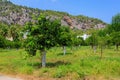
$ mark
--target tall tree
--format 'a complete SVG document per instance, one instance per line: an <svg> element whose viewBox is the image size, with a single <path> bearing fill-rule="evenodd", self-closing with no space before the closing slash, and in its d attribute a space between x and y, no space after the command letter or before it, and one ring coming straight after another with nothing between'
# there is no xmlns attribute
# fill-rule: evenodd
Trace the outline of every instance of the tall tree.
<svg viewBox="0 0 120 80"><path fill-rule="evenodd" d="M116 15L112 17L112 21L111 26L114 31L120 31L120 13L116 14Z"/></svg>
<svg viewBox="0 0 120 80"><path fill-rule="evenodd" d="M112 17L112 20L111 25L108 26L108 32L112 38L111 38L113 43L116 45L116 49L118 50L118 47L120 44L119 40L120 41L119 37L120 31L120 13L116 14L116 15Z"/></svg>

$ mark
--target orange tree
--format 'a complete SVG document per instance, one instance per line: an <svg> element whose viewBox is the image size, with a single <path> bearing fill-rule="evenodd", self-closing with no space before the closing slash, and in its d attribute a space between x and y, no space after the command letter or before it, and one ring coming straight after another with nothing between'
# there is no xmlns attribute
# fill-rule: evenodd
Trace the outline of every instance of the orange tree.
<svg viewBox="0 0 120 80"><path fill-rule="evenodd" d="M63 27L61 27L61 24L59 20L50 20L50 18L46 18L44 15L40 15L40 17L39 17L37 22L33 24L32 22L27 23L25 27L24 32L25 34L27 31L28 35L27 33L27 39L25 41L25 48L28 53L32 56L36 55L36 51L39 50L40 50L41 54L41 57L42 67L45 67L46 65L46 51L52 47L56 46L61 45L62 40L61 42L62 39L66 44L66 38L67 38L69 37L64 37L64 35L62 34L66 33L66 29L63 29ZM65 41L63 40L64 38L65 40Z"/></svg>

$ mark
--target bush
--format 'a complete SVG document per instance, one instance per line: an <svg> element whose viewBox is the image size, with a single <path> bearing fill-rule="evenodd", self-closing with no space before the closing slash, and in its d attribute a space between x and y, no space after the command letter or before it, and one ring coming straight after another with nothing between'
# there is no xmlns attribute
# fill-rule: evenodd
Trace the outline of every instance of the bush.
<svg viewBox="0 0 120 80"><path fill-rule="evenodd" d="M2 36L0 36L0 48L20 48L21 46L20 42L18 41L16 42L7 40Z"/></svg>
<svg viewBox="0 0 120 80"><path fill-rule="evenodd" d="M21 46L20 42L16 42L7 40L5 40L5 42L4 46L7 48L20 48Z"/></svg>
<svg viewBox="0 0 120 80"><path fill-rule="evenodd" d="M4 37L0 36L0 48L5 48L5 41L6 41Z"/></svg>

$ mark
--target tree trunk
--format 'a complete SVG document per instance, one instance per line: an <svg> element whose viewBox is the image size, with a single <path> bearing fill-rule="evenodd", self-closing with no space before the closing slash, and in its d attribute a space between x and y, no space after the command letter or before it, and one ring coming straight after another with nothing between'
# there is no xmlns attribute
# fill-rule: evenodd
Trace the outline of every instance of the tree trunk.
<svg viewBox="0 0 120 80"><path fill-rule="evenodd" d="M94 53L96 53L96 46L93 46Z"/></svg>
<svg viewBox="0 0 120 80"><path fill-rule="evenodd" d="M118 52L119 49L119 45L117 43L116 45L116 49Z"/></svg>
<svg viewBox="0 0 120 80"><path fill-rule="evenodd" d="M63 46L63 52L64 54L63 55L67 54L66 53L66 46Z"/></svg>
<svg viewBox="0 0 120 80"><path fill-rule="evenodd" d="M46 52L47 51L43 50L41 52L41 57L42 67L46 67Z"/></svg>
<svg viewBox="0 0 120 80"><path fill-rule="evenodd" d="M73 46L71 46L71 53L73 53Z"/></svg>
<svg viewBox="0 0 120 80"><path fill-rule="evenodd" d="M101 45L101 60L103 56L103 47Z"/></svg>
<svg viewBox="0 0 120 80"><path fill-rule="evenodd" d="M91 45L92 50L93 49L93 45Z"/></svg>

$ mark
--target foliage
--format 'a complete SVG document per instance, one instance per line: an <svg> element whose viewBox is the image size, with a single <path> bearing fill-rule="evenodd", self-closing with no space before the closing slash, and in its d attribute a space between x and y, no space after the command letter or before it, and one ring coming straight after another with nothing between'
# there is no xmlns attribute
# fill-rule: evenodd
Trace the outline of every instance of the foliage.
<svg viewBox="0 0 120 80"><path fill-rule="evenodd" d="M8 26L4 24L0 23L0 32L1 36L2 36L6 37L8 34Z"/></svg>
<svg viewBox="0 0 120 80"><path fill-rule="evenodd" d="M0 48L5 48L5 38L0 35Z"/></svg>
<svg viewBox="0 0 120 80"><path fill-rule="evenodd" d="M118 44L120 44L120 32L114 32L111 34L113 43Z"/></svg>
<svg viewBox="0 0 120 80"><path fill-rule="evenodd" d="M60 29L60 31L58 39L58 44L61 46L70 46L72 42L72 41L71 37L72 39L71 32L70 28L65 26L61 26Z"/></svg>
<svg viewBox="0 0 120 80"><path fill-rule="evenodd" d="M99 30L97 34L98 36L98 44L101 46L105 46L107 42L106 36L106 32L105 31L101 29L102 30Z"/></svg>
<svg viewBox="0 0 120 80"><path fill-rule="evenodd" d="M77 38L78 34L77 35L76 32L72 33L71 32L72 38L72 46L73 46L86 45L83 43L85 43L82 37L78 37Z"/></svg>
<svg viewBox="0 0 120 80"><path fill-rule="evenodd" d="M100 23L106 24L104 22L96 18L91 18L87 16L81 15L79 15L75 17L78 17L79 21L84 22L92 21L91 22L91 24L94 25Z"/></svg>
<svg viewBox="0 0 120 80"><path fill-rule="evenodd" d="M112 21L110 25L108 25L108 32L110 33L116 31L120 31L120 14L119 13L117 14L116 15L112 17Z"/></svg>
<svg viewBox="0 0 120 80"><path fill-rule="evenodd" d="M120 13L116 14L116 15L112 17L112 24L120 23Z"/></svg>
<svg viewBox="0 0 120 80"><path fill-rule="evenodd" d="M117 51L118 49L119 44L120 46L120 30L119 32L115 32L111 33L110 37L111 35L111 39L114 45L115 43L116 46Z"/></svg>
<svg viewBox="0 0 120 80"><path fill-rule="evenodd" d="M18 31L21 31L17 29L21 29L14 26L10 26L9 30L8 31L8 37L12 37L13 39L13 41L19 41L19 34L20 32Z"/></svg>
<svg viewBox="0 0 120 80"><path fill-rule="evenodd" d="M74 20L73 22L80 24L82 24L80 23L86 24L90 26L89 30L90 28L94 28L94 26L98 24L102 24L103 26L107 24L102 21L98 19L85 16L81 15L75 16L69 14L69 13L57 11L47 10L41 10L37 8L32 8L24 6L20 6L16 5L9 1L6 2L0 2L0 11L1 9L0 13L0 17L1 16L3 17L1 21L2 22L6 24L11 25L13 24L14 25L18 24L23 26L24 24L25 26L25 23L30 21L37 22L32 18L36 18L35 19L39 17L40 13L41 13L52 18L53 19L59 19L63 21L64 20L64 16L66 16L70 17L70 19ZM74 25L73 27L75 27Z"/></svg>
<svg viewBox="0 0 120 80"><path fill-rule="evenodd" d="M112 17L112 21L110 25L108 25L106 31L107 29L107 32L110 37L112 43L116 45L116 49L118 50L118 46L120 45L120 38L119 40L120 34L119 36L120 32L120 13L116 14L116 15Z"/></svg>
<svg viewBox="0 0 120 80"><path fill-rule="evenodd" d="M93 47L98 45L98 40L97 33L95 32L93 32L90 37L86 39L86 44L87 42L90 46L91 44L92 49Z"/></svg>
<svg viewBox="0 0 120 80"><path fill-rule="evenodd" d="M45 18L47 17L41 14L39 18L38 17L38 22L34 24L31 23L31 22L27 24L26 25L24 33L28 32L27 38L25 42L26 43L25 46L26 50L31 56L35 56L37 50L40 50L41 52L42 65L44 62L45 64L46 50L51 48L52 47L60 45L64 45L66 46L70 44L70 41L68 41L72 38L70 37L69 39L70 33L70 29L67 27L60 27L61 25L59 20L57 20L51 21L50 18ZM45 68L45 65L44 66Z"/></svg>
<svg viewBox="0 0 120 80"><path fill-rule="evenodd" d="M58 33L60 25L60 24L57 20L55 21L51 21L48 19L46 19L46 17L42 15L38 18L38 23L34 25L30 23L29 22L26 26L26 31L28 31L28 36L26 42L27 43L26 48L28 49L43 50L48 49L56 45L57 43L56 38L58 38Z"/></svg>

